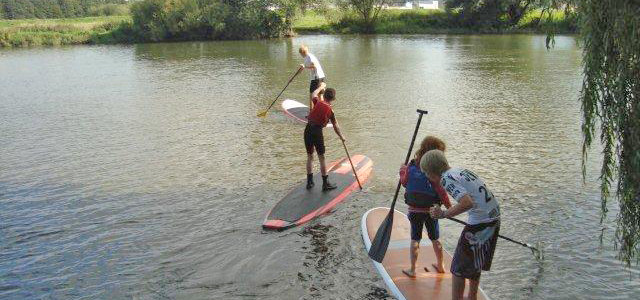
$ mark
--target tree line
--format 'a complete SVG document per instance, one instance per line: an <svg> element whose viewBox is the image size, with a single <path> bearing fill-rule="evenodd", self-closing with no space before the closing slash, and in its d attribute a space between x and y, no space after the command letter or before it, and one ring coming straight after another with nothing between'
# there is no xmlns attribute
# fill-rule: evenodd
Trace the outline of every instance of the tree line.
<svg viewBox="0 0 640 300"><path fill-rule="evenodd" d="M91 15L106 15L123 13L123 7L127 0L0 0L0 19L18 19L37 18L41 19L52 18L58 18L81 17Z"/></svg>

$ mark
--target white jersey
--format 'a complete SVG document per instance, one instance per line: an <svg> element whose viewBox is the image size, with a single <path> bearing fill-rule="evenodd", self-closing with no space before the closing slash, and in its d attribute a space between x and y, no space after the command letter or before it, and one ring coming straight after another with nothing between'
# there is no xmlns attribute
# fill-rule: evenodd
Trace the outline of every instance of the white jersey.
<svg viewBox="0 0 640 300"><path fill-rule="evenodd" d="M499 219L500 213L498 201L486 186L482 179L469 170L461 168L452 168L441 175L441 184L445 189L458 203L464 195L469 195L473 201L473 206L468 212L468 223L472 225L491 222Z"/></svg>
<svg viewBox="0 0 640 300"><path fill-rule="evenodd" d="M313 54L309 53L308 53L306 57L304 59L304 63L305 67L309 68L313 62L315 68L310 70L310 78L311 80L320 79L325 77L325 75L319 61Z"/></svg>

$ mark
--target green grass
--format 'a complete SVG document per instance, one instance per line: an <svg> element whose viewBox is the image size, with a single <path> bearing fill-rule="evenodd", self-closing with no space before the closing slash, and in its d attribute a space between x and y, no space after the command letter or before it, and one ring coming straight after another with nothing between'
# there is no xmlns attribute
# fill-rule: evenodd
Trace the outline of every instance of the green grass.
<svg viewBox="0 0 640 300"><path fill-rule="evenodd" d="M103 16L94 17L59 19L40 19L0 20L0 48L7 47L27 47L36 46L99 43L132 43L137 40L131 29L131 16ZM310 10L295 19L292 26L295 32L302 34L322 33L335 34L361 33L366 32L384 34L462 33L479 32L479 29L459 28L452 24L450 19L443 10L400 10L396 9L384 10L380 13L379 19L372 30L367 30L363 25L358 15L333 9L321 12ZM576 23L574 19L566 16L563 11L553 11L551 20L546 16L538 23L541 11L533 10L524 17L515 28L503 31L508 33L529 32L543 32L553 26L557 32L567 33L576 31Z"/></svg>
<svg viewBox="0 0 640 300"><path fill-rule="evenodd" d="M328 26L329 22L326 16L320 12L312 11L307 11L306 13L296 18L293 23L292 27L296 30L307 30L316 29Z"/></svg>
<svg viewBox="0 0 640 300"><path fill-rule="evenodd" d="M124 22L130 22L131 18L128 16L105 16L103 17L94 17L59 19L31 19L9 20L0 20L0 47L26 47L48 45L84 44L92 42L93 37L112 31Z"/></svg>
<svg viewBox="0 0 640 300"><path fill-rule="evenodd" d="M381 11L378 20L373 29L367 29L362 23L360 17L352 13L329 10L322 13L314 11L308 11L296 19L293 24L293 30L300 34L315 33L362 33L366 32L380 34L415 34L438 33L482 33L489 29L465 28L456 26L450 17L442 10L432 10L418 9L412 10L391 9ZM501 31L493 30L486 31L487 33L496 32L514 33L527 32L545 32L550 27L555 26L556 31L570 33L576 31L575 21L565 15L563 11L552 11L553 18L549 21L547 13L542 21L538 22L541 10L533 10L523 17L518 26Z"/></svg>

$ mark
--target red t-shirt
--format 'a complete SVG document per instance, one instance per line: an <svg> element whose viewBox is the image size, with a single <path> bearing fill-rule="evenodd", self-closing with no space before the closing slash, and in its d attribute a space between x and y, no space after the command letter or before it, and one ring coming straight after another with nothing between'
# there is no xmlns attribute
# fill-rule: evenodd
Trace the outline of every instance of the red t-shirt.
<svg viewBox="0 0 640 300"><path fill-rule="evenodd" d="M313 108L308 115L308 119L309 123L320 126L325 127L333 115L333 112L330 104L327 102L319 100L318 97L314 97L312 100L314 104Z"/></svg>

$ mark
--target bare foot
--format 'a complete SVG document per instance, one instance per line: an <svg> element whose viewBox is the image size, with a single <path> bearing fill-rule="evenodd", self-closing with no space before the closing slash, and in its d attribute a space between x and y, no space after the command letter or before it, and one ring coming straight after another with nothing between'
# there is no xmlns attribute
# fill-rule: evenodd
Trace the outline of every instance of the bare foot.
<svg viewBox="0 0 640 300"><path fill-rule="evenodd" d="M432 264L432 265L436 270L439 273L445 273L444 267L442 266L437 266L436 264Z"/></svg>
<svg viewBox="0 0 640 300"><path fill-rule="evenodd" d="M402 270L402 272L406 275L411 278L415 278L416 276L415 272L410 270Z"/></svg>

